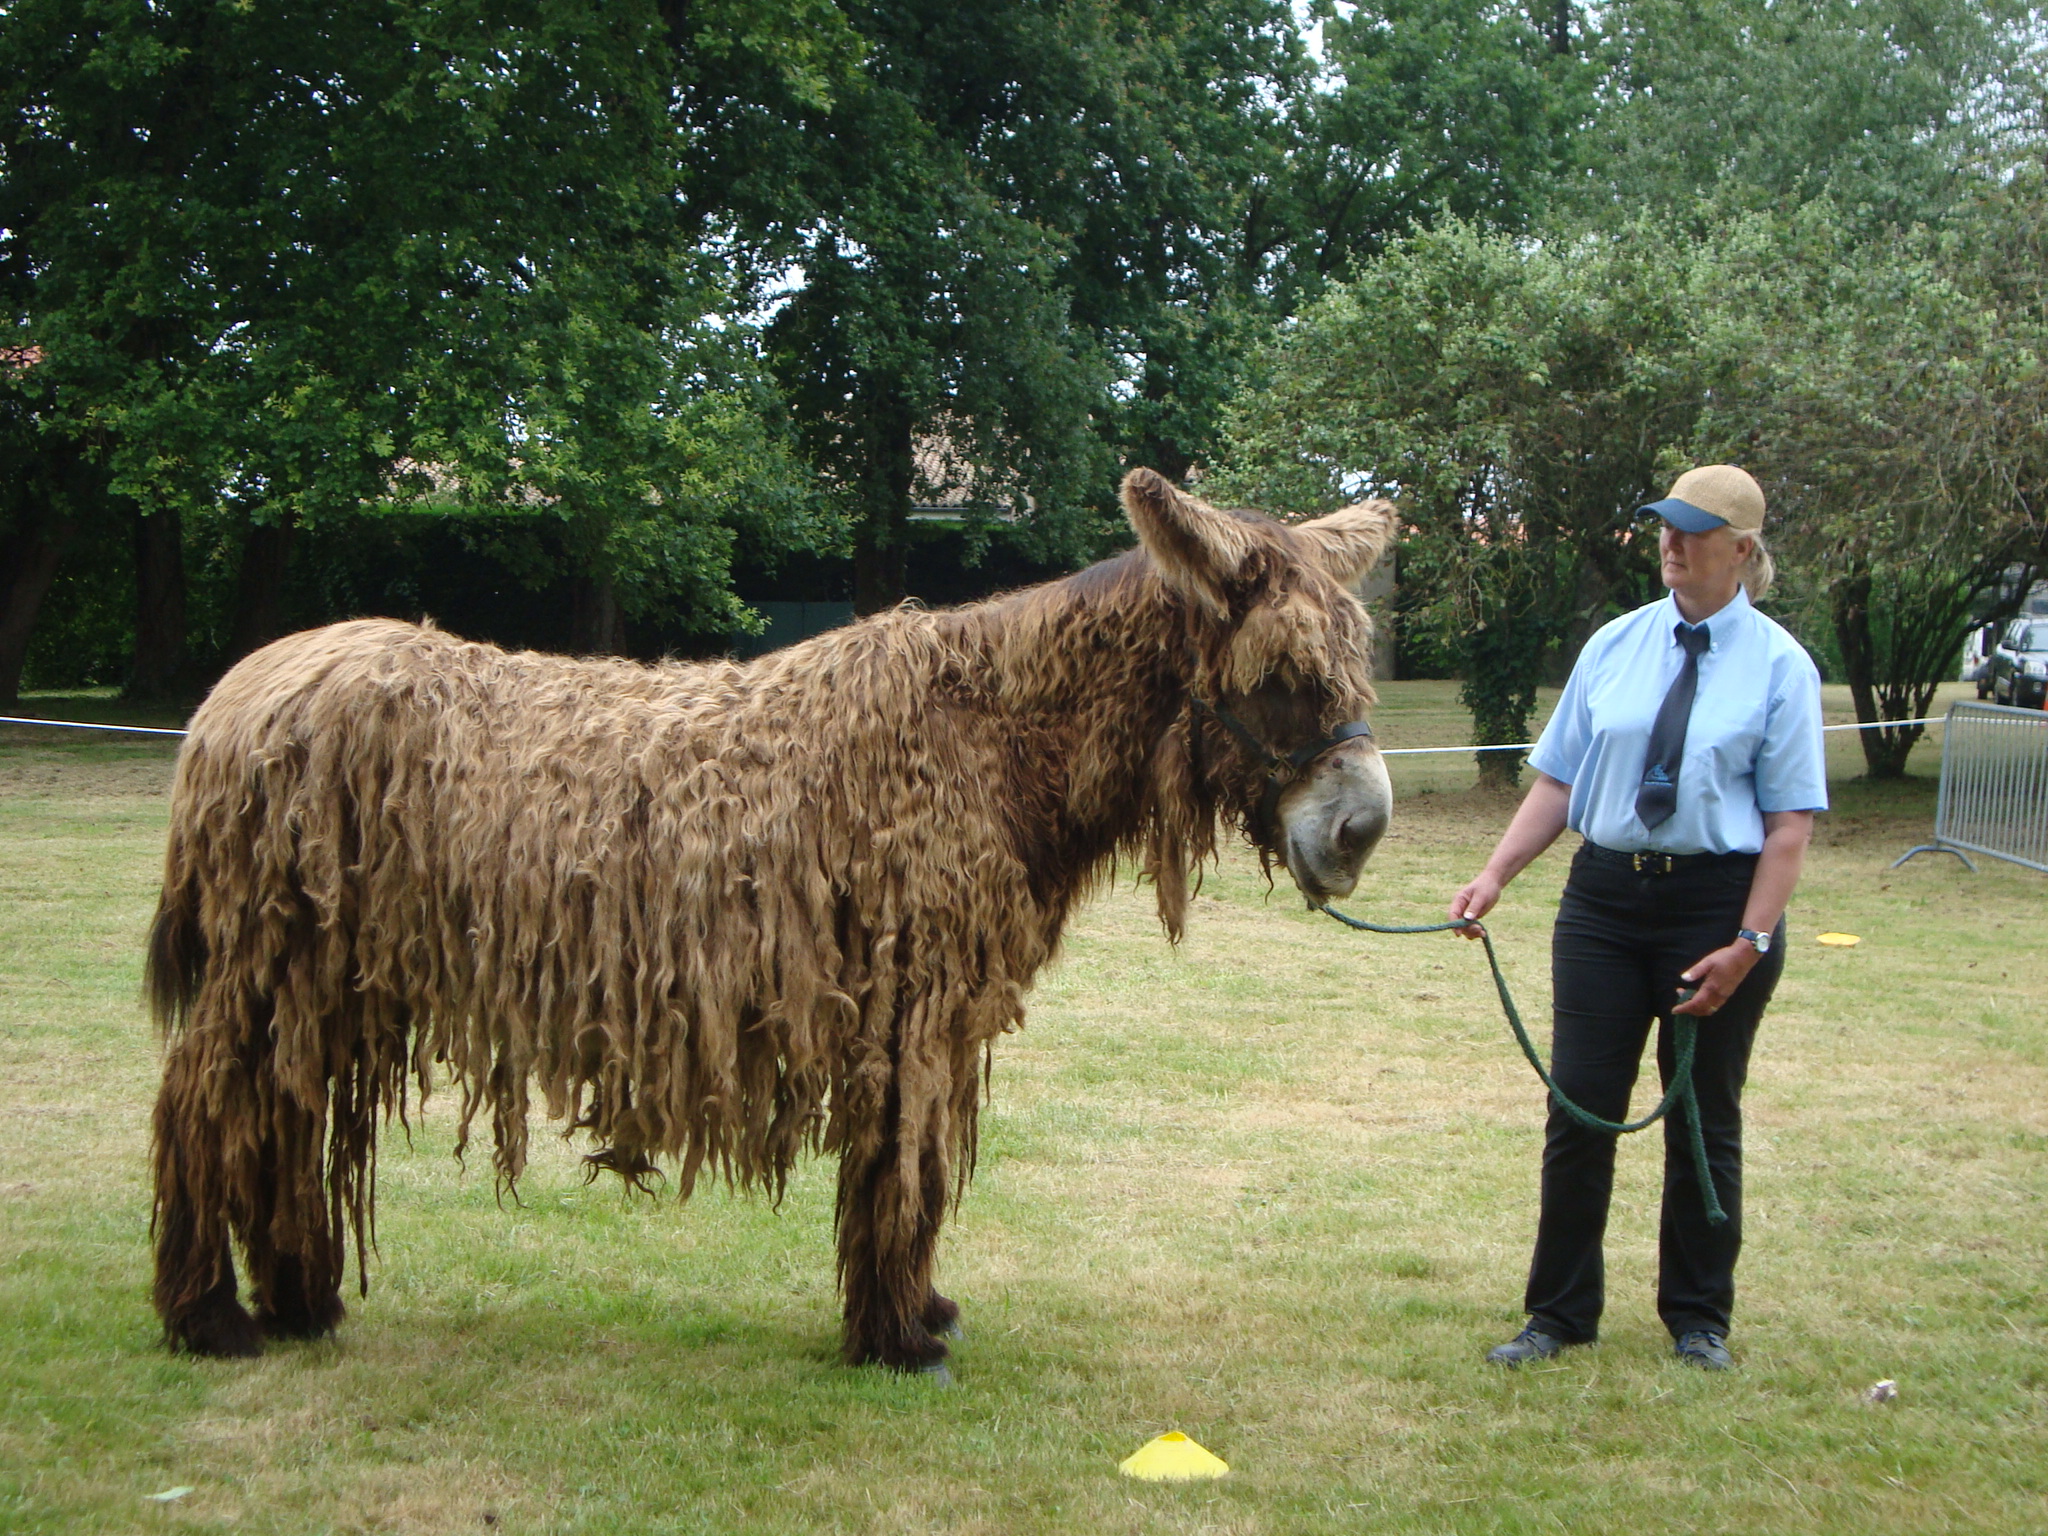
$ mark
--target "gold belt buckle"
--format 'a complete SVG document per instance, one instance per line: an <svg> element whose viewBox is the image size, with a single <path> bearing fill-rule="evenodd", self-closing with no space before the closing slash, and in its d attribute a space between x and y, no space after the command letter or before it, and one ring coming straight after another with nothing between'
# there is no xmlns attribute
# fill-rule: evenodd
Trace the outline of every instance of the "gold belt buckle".
<svg viewBox="0 0 2048 1536"><path fill-rule="evenodd" d="M1673 862L1672 855L1664 852L1640 851L1632 855L1634 871L1639 874L1667 875L1672 872Z"/></svg>

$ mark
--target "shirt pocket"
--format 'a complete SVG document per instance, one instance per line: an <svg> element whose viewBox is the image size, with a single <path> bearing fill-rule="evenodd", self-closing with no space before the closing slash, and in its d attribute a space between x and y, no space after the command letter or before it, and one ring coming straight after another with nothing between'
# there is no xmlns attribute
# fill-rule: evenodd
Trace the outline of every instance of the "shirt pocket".
<svg viewBox="0 0 2048 1536"><path fill-rule="evenodd" d="M1687 755L1689 765L1698 763L1722 792L1752 781L1765 736L1768 714L1767 699L1760 697L1717 700L1715 708L1697 713L1688 730Z"/></svg>

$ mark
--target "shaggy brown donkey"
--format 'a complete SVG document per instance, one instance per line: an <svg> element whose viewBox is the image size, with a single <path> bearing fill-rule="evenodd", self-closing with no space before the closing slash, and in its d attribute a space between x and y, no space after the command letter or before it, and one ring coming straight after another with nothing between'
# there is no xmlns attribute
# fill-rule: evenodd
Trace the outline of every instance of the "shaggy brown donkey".
<svg viewBox="0 0 2048 1536"><path fill-rule="evenodd" d="M461 1095L463 1129L486 1114L502 1180L524 1168L530 1095L594 1140L593 1164L636 1180L672 1160L685 1195L703 1170L776 1191L806 1148L838 1154L838 1255L848 1361L938 1369L956 1310L931 1284L941 1219L972 1168L985 1053L1024 1017L1023 997L1077 901L1121 852L1155 881L1163 923L1178 936L1193 871L1227 820L1250 824L1311 898L1348 893L1389 809L1386 776L1368 736L1333 739L1370 703L1368 615L1348 590L1388 544L1392 509L1368 503L1298 527L1203 506L1143 469L1123 489L1142 547L1070 578L952 612L894 611L745 665L643 665L508 652L398 621L350 622L280 640L235 666L196 714L179 762L162 899L151 940L148 988L170 1042L155 1120L155 1301L173 1345L206 1354L253 1354L264 1336L317 1336L336 1326L349 1247L365 1289L378 1121L443 1074ZM240 1245L255 1316L239 1301L231 1248Z"/></svg>

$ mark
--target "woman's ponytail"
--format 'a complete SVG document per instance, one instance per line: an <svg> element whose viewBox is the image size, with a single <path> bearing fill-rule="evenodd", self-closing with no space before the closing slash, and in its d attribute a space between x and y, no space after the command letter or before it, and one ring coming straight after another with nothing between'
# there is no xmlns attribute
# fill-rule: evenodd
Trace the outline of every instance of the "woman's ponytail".
<svg viewBox="0 0 2048 1536"><path fill-rule="evenodd" d="M1774 562L1759 531L1744 535L1752 541L1752 549L1740 569L1740 580L1752 604L1761 601L1773 583L1775 572Z"/></svg>

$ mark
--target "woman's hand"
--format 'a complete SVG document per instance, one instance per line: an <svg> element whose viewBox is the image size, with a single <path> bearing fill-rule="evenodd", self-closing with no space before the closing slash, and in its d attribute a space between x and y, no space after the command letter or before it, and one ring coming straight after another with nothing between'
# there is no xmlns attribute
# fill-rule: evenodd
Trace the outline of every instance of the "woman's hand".
<svg viewBox="0 0 2048 1536"><path fill-rule="evenodd" d="M1716 1012L1739 987L1760 958L1757 951L1745 940L1739 940L1711 953L1682 973L1680 980L1684 985L1697 987L1697 995L1672 1010L1677 1014L1706 1017Z"/></svg>
<svg viewBox="0 0 2048 1536"><path fill-rule="evenodd" d="M1539 771L1483 871L1456 894L1447 912L1453 921L1475 923L1497 904L1507 883L1554 842L1566 827L1571 787ZM1462 929L1462 936L1470 940L1480 937L1476 925Z"/></svg>
<svg viewBox="0 0 2048 1536"><path fill-rule="evenodd" d="M1757 932L1774 932L1802 869L1804 854L1812 834L1814 814L1811 810L1765 813L1766 836L1753 878L1741 925ZM1681 978L1684 984L1698 986L1698 995L1673 1011L1704 1018L1720 1008L1761 958L1748 942L1739 939L1696 962Z"/></svg>
<svg viewBox="0 0 2048 1536"><path fill-rule="evenodd" d="M1448 909L1448 915L1452 921L1474 923L1495 907L1503 893L1504 883L1489 872L1483 872L1455 895ZM1462 931L1462 936L1472 940L1478 937L1478 928L1469 926Z"/></svg>

